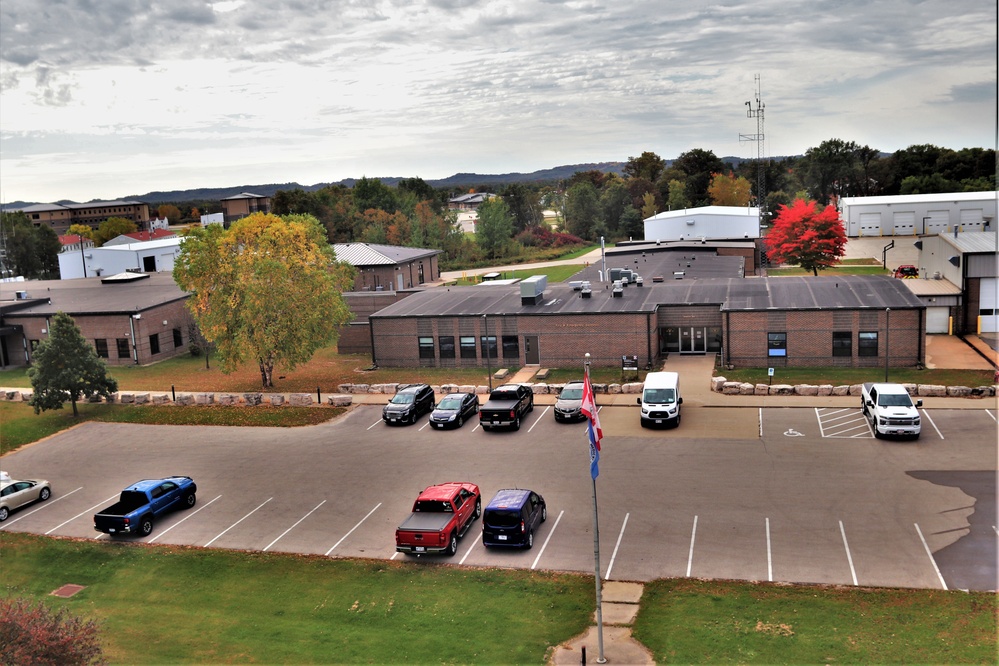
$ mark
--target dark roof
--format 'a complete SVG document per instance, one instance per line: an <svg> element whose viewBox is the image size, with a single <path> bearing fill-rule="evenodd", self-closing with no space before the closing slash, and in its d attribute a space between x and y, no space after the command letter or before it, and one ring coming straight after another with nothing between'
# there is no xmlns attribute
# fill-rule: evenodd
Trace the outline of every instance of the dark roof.
<svg viewBox="0 0 999 666"><path fill-rule="evenodd" d="M15 291L26 291L31 304L14 312L5 313L9 317L46 317L61 311L72 316L90 314L140 313L149 308L187 298L189 294L178 286L169 272L141 274L145 279L123 282L105 282L106 278L92 277L68 280L34 280L0 285L0 302L14 302Z"/></svg>
<svg viewBox="0 0 999 666"><path fill-rule="evenodd" d="M902 309L923 308L921 301L898 280L883 276L810 277L685 279L625 287L622 297L613 297L609 283L593 283L592 298L584 299L566 283L550 284L538 305L522 304L519 285L482 285L463 287L433 288L417 292L373 314L371 318L503 315L543 315L601 313L650 313L661 307L692 305L717 305L721 310L740 311L834 309Z"/></svg>

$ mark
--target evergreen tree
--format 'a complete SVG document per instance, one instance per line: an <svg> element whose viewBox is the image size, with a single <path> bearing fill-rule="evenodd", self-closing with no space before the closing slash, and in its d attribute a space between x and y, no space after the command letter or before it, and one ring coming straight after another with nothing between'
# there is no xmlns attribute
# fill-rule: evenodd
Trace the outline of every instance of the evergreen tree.
<svg viewBox="0 0 999 666"><path fill-rule="evenodd" d="M41 341L34 353L28 375L32 383L33 395L29 403L37 414L48 409L61 409L66 399L72 402L74 417L78 417L77 401L97 394L107 399L118 390L117 381L108 375L108 369L103 360L98 357L94 348L87 343L72 317L59 311L51 321L48 339Z"/></svg>

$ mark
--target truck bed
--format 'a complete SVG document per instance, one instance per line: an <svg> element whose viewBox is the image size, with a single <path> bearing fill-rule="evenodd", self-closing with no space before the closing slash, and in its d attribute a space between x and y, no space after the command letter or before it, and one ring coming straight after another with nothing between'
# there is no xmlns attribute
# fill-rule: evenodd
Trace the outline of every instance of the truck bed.
<svg viewBox="0 0 999 666"><path fill-rule="evenodd" d="M402 531L419 532L440 532L449 524L454 514L442 512L441 513L431 512L414 512L399 526L398 530Z"/></svg>

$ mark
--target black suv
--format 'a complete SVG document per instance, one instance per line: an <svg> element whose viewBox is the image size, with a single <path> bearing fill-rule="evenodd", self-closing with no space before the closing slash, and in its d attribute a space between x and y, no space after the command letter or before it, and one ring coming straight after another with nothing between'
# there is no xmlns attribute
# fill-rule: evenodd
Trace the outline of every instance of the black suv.
<svg viewBox="0 0 999 666"><path fill-rule="evenodd" d="M432 411L435 407L435 395L433 389L428 384L413 384L398 387L397 392L383 409L383 420L388 424L401 424L414 423L424 414Z"/></svg>

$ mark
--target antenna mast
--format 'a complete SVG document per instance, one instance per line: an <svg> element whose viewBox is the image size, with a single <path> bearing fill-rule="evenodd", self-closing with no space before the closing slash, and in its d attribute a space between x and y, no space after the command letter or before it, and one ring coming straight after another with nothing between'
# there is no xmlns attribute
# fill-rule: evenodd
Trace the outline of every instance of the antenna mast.
<svg viewBox="0 0 999 666"><path fill-rule="evenodd" d="M760 225L761 229L764 212L766 191L765 186L765 176L766 172L763 160L764 152L764 125L765 105L761 99L761 76L757 73L754 78L756 87L755 109L750 101L745 102L748 118L755 118L757 122L757 134L739 134L740 141L755 141L757 145L757 182L756 191Z"/></svg>

